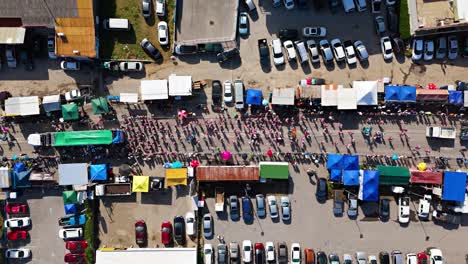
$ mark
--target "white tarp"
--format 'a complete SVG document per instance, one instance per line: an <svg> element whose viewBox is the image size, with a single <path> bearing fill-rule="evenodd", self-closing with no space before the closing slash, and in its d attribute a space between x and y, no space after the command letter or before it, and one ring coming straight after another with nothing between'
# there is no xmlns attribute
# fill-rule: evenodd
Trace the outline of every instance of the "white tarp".
<svg viewBox="0 0 468 264"><path fill-rule="evenodd" d="M41 138L40 134L30 134L27 139L28 144L32 145L33 146L41 146Z"/></svg>
<svg viewBox="0 0 468 264"><path fill-rule="evenodd" d="M340 87L338 90L337 106L338 110L353 110L357 109L356 93L354 88L346 88Z"/></svg>
<svg viewBox="0 0 468 264"><path fill-rule="evenodd" d="M5 111L6 115L18 115L22 116L37 115L40 113L39 104L39 97L37 96L30 96L26 97L12 97L5 100Z"/></svg>
<svg viewBox="0 0 468 264"><path fill-rule="evenodd" d="M70 164L59 164L58 168L59 176L59 185L83 185L88 183L88 167L87 163L72 163Z"/></svg>
<svg viewBox="0 0 468 264"><path fill-rule="evenodd" d="M11 185L10 181L10 177L9 168L7 167L0 167L0 188L9 188Z"/></svg>
<svg viewBox="0 0 468 264"><path fill-rule="evenodd" d="M354 81L352 86L355 90L356 94L357 105L378 105L377 96L378 82L376 81Z"/></svg>
<svg viewBox="0 0 468 264"><path fill-rule="evenodd" d="M169 96L191 96L192 94L192 77L190 76L178 76L174 74L171 74L168 79L169 79Z"/></svg>
<svg viewBox="0 0 468 264"><path fill-rule="evenodd" d="M42 105L45 111L47 112L56 111L60 111L61 109L60 99L60 95L50 95L48 96L44 96L42 100Z"/></svg>
<svg viewBox="0 0 468 264"><path fill-rule="evenodd" d="M159 100L168 99L168 84L167 80L142 80L141 83L141 98L143 101L150 100Z"/></svg>
<svg viewBox="0 0 468 264"><path fill-rule="evenodd" d="M138 103L138 94L136 93L120 93L120 97L119 101L125 103Z"/></svg>
<svg viewBox="0 0 468 264"><path fill-rule="evenodd" d="M336 85L333 84L329 85L322 85L321 88L321 105L324 106L337 106L338 104L338 99L337 101L338 93L338 89L343 86L341 85Z"/></svg>
<svg viewBox="0 0 468 264"><path fill-rule="evenodd" d="M465 91L464 92L464 107L468 107L468 90L467 90Z"/></svg>
<svg viewBox="0 0 468 264"><path fill-rule="evenodd" d="M272 98L272 104L275 105L294 105L295 93L295 88L285 88L281 89L276 87L273 91Z"/></svg>

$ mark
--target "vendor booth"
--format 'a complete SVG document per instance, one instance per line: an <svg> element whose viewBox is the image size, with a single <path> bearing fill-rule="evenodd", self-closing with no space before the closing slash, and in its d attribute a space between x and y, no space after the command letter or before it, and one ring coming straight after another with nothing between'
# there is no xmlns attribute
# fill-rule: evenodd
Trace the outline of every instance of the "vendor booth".
<svg viewBox="0 0 468 264"><path fill-rule="evenodd" d="M445 171L444 174L444 178L442 196L442 200L460 202L464 202L465 198L467 178L467 173L463 172Z"/></svg>
<svg viewBox="0 0 468 264"><path fill-rule="evenodd" d="M358 199L362 200L363 201L379 201L379 172L377 171L373 171L365 170L360 172L359 183L360 186L358 195Z"/></svg>
<svg viewBox="0 0 468 264"><path fill-rule="evenodd" d="M199 182L229 181L259 181L259 166L200 166L196 168L196 177Z"/></svg>
<svg viewBox="0 0 468 264"><path fill-rule="evenodd" d="M84 185L88 183L88 168L86 163L71 163L69 164L59 164L58 166L59 180L59 185Z"/></svg>
<svg viewBox="0 0 468 264"><path fill-rule="evenodd" d="M136 93L120 93L120 95L119 102L126 103L138 103L138 94Z"/></svg>
<svg viewBox="0 0 468 264"><path fill-rule="evenodd" d="M48 96L44 96L42 100L42 106L45 112L61 111L61 104L60 95L50 95Z"/></svg>
<svg viewBox="0 0 468 264"><path fill-rule="evenodd" d="M338 89L344 87L341 85L336 85L332 84L330 85L322 85L321 88L321 105L324 106L337 106L338 104Z"/></svg>
<svg viewBox="0 0 468 264"><path fill-rule="evenodd" d="M149 176L133 176L132 189L133 192L148 192L149 190L150 183L149 178Z"/></svg>
<svg viewBox="0 0 468 264"><path fill-rule="evenodd" d="M344 88L342 85L338 88L337 105L338 110L356 110L357 108L357 101L355 89L351 88Z"/></svg>
<svg viewBox="0 0 468 264"><path fill-rule="evenodd" d="M291 88L275 88L274 90L273 88L272 99L272 105L294 105L295 97L295 90L297 89Z"/></svg>
<svg viewBox="0 0 468 264"><path fill-rule="evenodd" d="M413 184L428 184L441 185L442 183L442 173L437 172L427 171L411 170L410 173L411 173L410 182Z"/></svg>
<svg viewBox="0 0 468 264"><path fill-rule="evenodd" d="M68 121L78 120L80 117L79 108L78 110L78 105L74 103L69 103L71 104L66 104L62 105L62 116L63 120Z"/></svg>
<svg viewBox="0 0 468 264"><path fill-rule="evenodd" d="M97 115L102 114L108 113L109 111L108 103L106 99L107 98L101 97L97 98L95 98L91 100L92 110L93 110L93 114Z"/></svg>
<svg viewBox="0 0 468 264"><path fill-rule="evenodd" d="M416 102L416 87L414 86L399 86L389 85L385 87L385 101L392 102Z"/></svg>
<svg viewBox="0 0 468 264"><path fill-rule="evenodd" d="M378 103L378 96L377 92L378 88L378 81L354 81L352 86L356 93L357 106L358 105L377 105Z"/></svg>
<svg viewBox="0 0 468 264"><path fill-rule="evenodd" d="M192 76L178 76L174 74L171 74L168 79L169 83L169 96L191 96L192 94Z"/></svg>
<svg viewBox="0 0 468 264"><path fill-rule="evenodd" d="M461 91L449 91L448 100L449 104L459 105L463 105L463 92Z"/></svg>
<svg viewBox="0 0 468 264"><path fill-rule="evenodd" d="M168 81L166 80L142 80L141 83L140 89L141 97L142 101L155 100L164 100L169 98L168 87Z"/></svg>
<svg viewBox="0 0 468 264"><path fill-rule="evenodd" d="M260 162L259 164L260 178L262 179L283 180L288 180L289 176L289 163L287 162Z"/></svg>
<svg viewBox="0 0 468 264"><path fill-rule="evenodd" d="M262 105L262 90L248 89L246 91L246 99L245 103L248 105L254 105L258 106Z"/></svg>
<svg viewBox="0 0 468 264"><path fill-rule="evenodd" d="M12 97L5 100L5 113L6 115L15 116L23 116L38 115L40 114L39 103L39 97L37 96L30 96L26 97Z"/></svg>
<svg viewBox="0 0 468 264"><path fill-rule="evenodd" d="M431 101L436 102L447 102L449 93L447 90L439 89L418 89L416 90L417 96L417 101L423 102L427 102Z"/></svg>
<svg viewBox="0 0 468 264"><path fill-rule="evenodd" d="M405 167L395 166L388 166L378 165L377 169L379 173L379 181L380 185L408 185L409 183L410 177L411 175L409 169Z"/></svg>
<svg viewBox="0 0 468 264"><path fill-rule="evenodd" d="M90 166L90 181L103 181L107 180L107 168L106 164L93 164L91 165Z"/></svg>
<svg viewBox="0 0 468 264"><path fill-rule="evenodd" d="M182 185L186 186L187 184L187 179L188 173L187 168L168 168L166 169L165 170L165 179L166 187L173 186Z"/></svg>

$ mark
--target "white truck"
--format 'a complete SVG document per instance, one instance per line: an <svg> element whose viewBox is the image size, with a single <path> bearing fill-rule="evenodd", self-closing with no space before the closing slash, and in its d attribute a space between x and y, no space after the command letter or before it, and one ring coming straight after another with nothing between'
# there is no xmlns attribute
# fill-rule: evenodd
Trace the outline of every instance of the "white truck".
<svg viewBox="0 0 468 264"><path fill-rule="evenodd" d="M431 195L424 195L422 199L419 200L418 217L422 220L429 220L430 212L430 207L432 198Z"/></svg>
<svg viewBox="0 0 468 264"><path fill-rule="evenodd" d="M124 196L131 195L132 193L132 188L131 183L108 183L104 184L99 184L95 186L95 195L98 196Z"/></svg>
<svg viewBox="0 0 468 264"><path fill-rule="evenodd" d="M436 138L447 139L455 139L456 137L456 129L452 127L426 127L426 137Z"/></svg>
<svg viewBox="0 0 468 264"><path fill-rule="evenodd" d="M220 187L216 187L215 190L216 201L215 205L215 209L216 213L220 213L224 212L224 188Z"/></svg>

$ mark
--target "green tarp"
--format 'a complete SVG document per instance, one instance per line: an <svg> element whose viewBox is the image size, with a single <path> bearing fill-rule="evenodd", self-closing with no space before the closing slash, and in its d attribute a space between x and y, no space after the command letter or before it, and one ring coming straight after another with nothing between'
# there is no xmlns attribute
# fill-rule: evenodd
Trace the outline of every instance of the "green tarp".
<svg viewBox="0 0 468 264"><path fill-rule="evenodd" d="M66 104L62 105L62 116L65 121L72 120L78 120L79 118L79 113L78 106L74 103L70 103L72 104Z"/></svg>
<svg viewBox="0 0 468 264"><path fill-rule="evenodd" d="M107 113L109 112L107 100L105 98L101 97L100 98L96 98L91 100L92 108L94 114L102 114Z"/></svg>
<svg viewBox="0 0 468 264"><path fill-rule="evenodd" d="M74 191L64 191L62 194L63 200L65 205L66 204L75 204L77 203L77 199L76 192Z"/></svg>
<svg viewBox="0 0 468 264"><path fill-rule="evenodd" d="M278 179L287 180L289 177L289 164L285 162L260 162L259 166L260 168L260 178L265 179Z"/></svg>
<svg viewBox="0 0 468 264"><path fill-rule="evenodd" d="M381 166L381 165L376 167L379 172L379 184L382 185L408 185L411 174L408 168L404 167L396 166Z"/></svg>
<svg viewBox="0 0 468 264"><path fill-rule="evenodd" d="M60 132L56 132L54 139L54 146L73 146L96 145L108 145L112 143L112 130L91 130L89 131L82 131Z"/></svg>

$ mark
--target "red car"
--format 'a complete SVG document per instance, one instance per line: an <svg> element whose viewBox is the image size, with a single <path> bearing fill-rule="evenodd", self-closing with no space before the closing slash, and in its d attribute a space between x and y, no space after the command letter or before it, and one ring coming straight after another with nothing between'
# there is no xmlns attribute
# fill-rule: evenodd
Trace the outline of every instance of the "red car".
<svg viewBox="0 0 468 264"><path fill-rule="evenodd" d="M87 247L87 242L85 241L67 241L66 244L66 249L72 251L77 251L81 252L85 250Z"/></svg>
<svg viewBox="0 0 468 264"><path fill-rule="evenodd" d="M12 241L21 240L26 240L27 236L27 231L22 230L19 230L15 231L11 231L7 232L7 239Z"/></svg>
<svg viewBox="0 0 468 264"><path fill-rule="evenodd" d="M164 245L168 245L172 243L172 235L173 231L172 224L169 222L163 222L161 226L161 237L162 242Z"/></svg>
<svg viewBox="0 0 468 264"><path fill-rule="evenodd" d="M76 264L80 263L86 263L85 256L85 254L81 253L77 254L75 253L67 253L64 257L64 262L68 263L72 263Z"/></svg>
<svg viewBox="0 0 468 264"><path fill-rule="evenodd" d="M12 203L7 203L5 208L7 214L22 214L27 213L28 209L26 204L22 203L18 203L10 204Z"/></svg>
<svg viewBox="0 0 468 264"><path fill-rule="evenodd" d="M138 220L135 224L135 230L136 242L138 245L142 245L146 243L147 235L146 226L145 221L141 220Z"/></svg>
<svg viewBox="0 0 468 264"><path fill-rule="evenodd" d="M417 254L418 264L428 264L428 256L425 254L427 253L421 252Z"/></svg>

